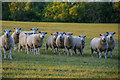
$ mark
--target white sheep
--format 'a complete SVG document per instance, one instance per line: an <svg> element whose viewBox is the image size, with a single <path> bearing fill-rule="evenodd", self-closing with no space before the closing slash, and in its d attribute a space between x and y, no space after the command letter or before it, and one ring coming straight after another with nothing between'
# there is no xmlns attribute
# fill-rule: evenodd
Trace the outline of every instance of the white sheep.
<svg viewBox="0 0 120 80"><path fill-rule="evenodd" d="M39 28L33 28L29 29L33 31L22 31L19 36L19 38L23 36L26 36L25 32L26 33L31 33L36 34L38 29Z"/></svg>
<svg viewBox="0 0 120 80"><path fill-rule="evenodd" d="M56 44L59 52L59 56L61 52L61 49L64 49L64 56L65 54L65 50L64 43L64 39L65 37L64 36L65 32L57 32L58 36L56 40Z"/></svg>
<svg viewBox="0 0 120 80"><path fill-rule="evenodd" d="M19 42L19 35L21 31L20 32L21 28L14 28L15 31L13 32L12 37L13 38L15 42L14 49L15 51L17 49L17 45Z"/></svg>
<svg viewBox="0 0 120 80"><path fill-rule="evenodd" d="M51 50L55 53L56 50L54 49L57 48L56 41L56 39L58 35L57 33L51 33L52 36L50 36L47 38L46 47L46 54L47 52L49 47L53 49Z"/></svg>
<svg viewBox="0 0 120 80"><path fill-rule="evenodd" d="M3 53L4 50L5 55L4 53L4 58L6 58L7 54L6 50L7 52L9 49L9 56L11 60L12 58L12 50L14 46L14 40L11 36L10 34L11 30L4 30L4 36L3 34L0 38L0 45L1 57Z"/></svg>
<svg viewBox="0 0 120 80"><path fill-rule="evenodd" d="M108 45L107 56L108 58L108 53L110 50L111 54L111 59L112 57L112 51L114 50L115 46L115 39L113 37L114 34L116 34L116 32L112 33L113 32L106 32L108 36L107 37Z"/></svg>
<svg viewBox="0 0 120 80"><path fill-rule="evenodd" d="M106 55L108 47L107 36L106 34L100 34L100 37L102 38L93 38L91 41L90 48L91 46L91 56L93 56L93 52L96 51L99 58L101 58L103 50L104 52L105 59L108 57Z"/></svg>
<svg viewBox="0 0 120 80"><path fill-rule="evenodd" d="M45 38L45 34L47 34L47 32L41 32L40 30L39 34L33 34L29 36L27 36L27 41L26 39L27 43L26 42L27 47L26 45L27 50L27 54L29 54L30 49L29 51L30 47L32 49L34 49L34 56L37 52L36 48L37 49L38 47L39 51L39 55L40 53L40 49L43 44L43 39Z"/></svg>
<svg viewBox="0 0 120 80"><path fill-rule="evenodd" d="M32 34L36 34L38 29L39 28L33 28L29 29L33 31L22 31L19 36L19 46L18 53L21 49L22 52L22 48L25 48L26 44L26 34L24 33L28 33L28 35ZM26 52L26 49L25 50Z"/></svg>
<svg viewBox="0 0 120 80"><path fill-rule="evenodd" d="M74 51L76 55L76 48L78 51L78 55L79 53L80 52L83 57L83 50L85 46L85 37L87 36L83 35L78 36L80 37L76 36L72 36L74 37L74 45L75 43Z"/></svg>
<svg viewBox="0 0 120 80"><path fill-rule="evenodd" d="M65 37L64 42L64 46L67 50L67 55L69 55L69 49L71 49L71 55L72 57L72 53L75 46L74 41L74 39L72 35L73 35L73 33L67 32L68 33L64 33L66 34Z"/></svg>
<svg viewBox="0 0 120 80"><path fill-rule="evenodd" d="M26 51L26 40L27 36L31 35L32 34L34 33L26 33L24 36L20 37L19 36L19 41L18 52L23 50L21 49L24 48L25 48Z"/></svg>

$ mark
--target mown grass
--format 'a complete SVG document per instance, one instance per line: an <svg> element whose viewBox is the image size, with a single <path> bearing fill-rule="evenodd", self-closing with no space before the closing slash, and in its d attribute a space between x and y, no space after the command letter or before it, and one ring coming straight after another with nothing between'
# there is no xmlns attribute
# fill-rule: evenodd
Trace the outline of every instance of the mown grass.
<svg viewBox="0 0 120 80"><path fill-rule="evenodd" d="M8 21L2 21L2 29L9 29L13 30L14 27L21 27L23 31L24 30L28 30L33 27L37 27L38 28L42 31L46 31L48 32L47 36L51 35L49 34L58 31L73 32L75 36L82 35L80 34L85 35L87 36L86 41L86 45L84 51L84 56L82 57L81 55L75 56L68 56L61 54L62 55L58 55L58 53L52 53L50 48L48 52L49 53L45 53L45 47L46 37L43 45L41 49L41 55L35 55L33 54L27 55L24 51L20 52L16 51L18 50L13 51L13 58L11 61L8 57L8 59L2 59L2 76L6 78L49 78L118 78L119 74L118 73L118 32L118 24L93 24L73 23L57 23L37 22L26 22ZM116 40L116 46L114 51L113 52L113 58L111 59L109 53L108 59L104 59L104 54L102 54L102 58L100 59L98 59L96 54L95 52L93 57L91 57L90 44L90 42L93 37L99 37L100 32L101 33L105 33L106 31L111 32L117 32L114 37Z"/></svg>

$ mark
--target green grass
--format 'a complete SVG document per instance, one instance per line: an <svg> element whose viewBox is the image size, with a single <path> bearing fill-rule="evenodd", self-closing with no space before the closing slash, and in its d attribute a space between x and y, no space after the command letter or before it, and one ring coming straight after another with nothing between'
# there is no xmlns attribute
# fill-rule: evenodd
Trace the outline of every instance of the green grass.
<svg viewBox="0 0 120 80"><path fill-rule="evenodd" d="M24 51L20 52L16 51L13 51L13 55L12 53L13 58L11 61L8 57L8 59L2 59L2 76L6 78L49 78L118 78L118 39L118 24L94 24L74 23L57 23L37 22L26 22L8 21L2 21L2 29L9 29L13 30L14 27L21 27L23 31L24 30L28 30L33 27L37 27L38 28L42 31L46 31L48 32L47 36L51 35L50 34L58 31L73 32L75 36L81 35L85 35L87 36L86 41L86 45L84 51L84 56L82 57L81 55L75 56L64 56L63 54L59 55L57 54L59 53L52 53L50 48L48 52L49 53L45 53L45 47L46 37L43 45L41 49L41 55L32 55L34 54L27 55ZM108 59L104 59L104 55L102 52L102 58L100 59L98 59L96 53L94 53L93 57L91 57L90 48L90 42L93 37L99 37L100 32L101 33L105 33L106 31L111 32L117 32L117 34L113 35L116 40L116 46L113 52L113 59L110 58L110 54L109 52Z"/></svg>

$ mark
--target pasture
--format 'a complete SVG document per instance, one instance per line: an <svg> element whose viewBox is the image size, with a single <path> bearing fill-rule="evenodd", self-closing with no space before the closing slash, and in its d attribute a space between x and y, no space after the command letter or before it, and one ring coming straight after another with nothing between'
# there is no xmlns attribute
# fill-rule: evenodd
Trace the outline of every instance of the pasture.
<svg viewBox="0 0 120 80"><path fill-rule="evenodd" d="M22 28L22 31L27 30L28 30L31 28L39 28L39 31L44 31L48 32L45 39L44 40L44 44L41 49L41 54L39 55L29 54L29 55L24 52L25 51L19 52L16 50L14 51L13 49L12 55L13 59L12 60L8 59L2 59L2 77L9 78L118 78L119 74L118 73L118 31L118 24L95 24L89 23L91 24L85 23L62 23L42 22L28 22L8 21L2 21L2 30L7 29L12 29L10 30L14 31L13 29L14 27L18 27ZM84 35L88 36L86 38L86 47L85 45L83 56L79 55L79 56L72 55L74 56L66 56L62 54L60 55L57 54L59 53L52 53L50 48L48 52L49 53L45 53L45 47L46 39L49 35L50 37L50 33L54 33L58 31L59 32L73 32L74 37L75 36ZM104 55L102 52L102 58L100 59L98 59L96 53L93 54L93 57L91 57L90 44L91 39L95 37L99 37L100 32L101 33L105 33L107 32L116 32L116 35L115 33L114 37L116 41L116 46L113 52L113 56L112 60L110 57L110 52L108 55L108 59L106 59L105 60Z"/></svg>

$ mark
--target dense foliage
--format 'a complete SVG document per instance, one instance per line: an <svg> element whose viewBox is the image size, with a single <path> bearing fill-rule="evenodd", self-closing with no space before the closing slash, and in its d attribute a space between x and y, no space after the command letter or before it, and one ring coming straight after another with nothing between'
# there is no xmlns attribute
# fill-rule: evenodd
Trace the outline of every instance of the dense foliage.
<svg viewBox="0 0 120 80"><path fill-rule="evenodd" d="M120 2L87 2L54 2L8 2L3 2L2 5L2 19L5 20L23 21L39 21L60 22L70 22L87 23L119 23L120 15L119 16L120 10Z"/></svg>

